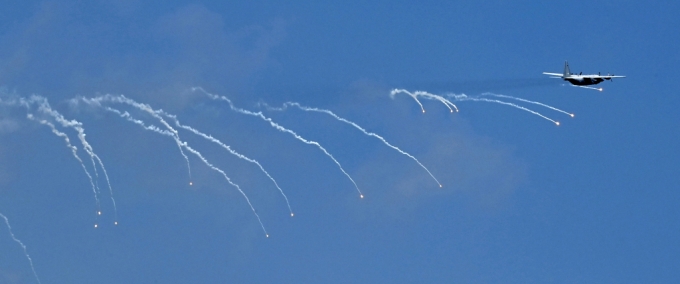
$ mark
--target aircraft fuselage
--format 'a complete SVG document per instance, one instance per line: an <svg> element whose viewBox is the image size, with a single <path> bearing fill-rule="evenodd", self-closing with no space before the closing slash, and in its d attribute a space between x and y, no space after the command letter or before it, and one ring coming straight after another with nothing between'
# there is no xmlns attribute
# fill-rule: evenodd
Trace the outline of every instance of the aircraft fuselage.
<svg viewBox="0 0 680 284"><path fill-rule="evenodd" d="M564 79L564 80L569 82L574 85L584 86L591 85L595 85L600 83L604 81L604 79L600 78L592 78L576 76L572 75L572 76L565 78Z"/></svg>

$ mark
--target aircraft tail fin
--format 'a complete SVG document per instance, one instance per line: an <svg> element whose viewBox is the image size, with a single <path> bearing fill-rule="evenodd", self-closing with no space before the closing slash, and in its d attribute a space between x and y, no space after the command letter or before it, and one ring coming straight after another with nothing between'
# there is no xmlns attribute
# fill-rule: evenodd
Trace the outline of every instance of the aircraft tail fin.
<svg viewBox="0 0 680 284"><path fill-rule="evenodd" d="M570 69L567 61L565 61L564 71L563 75L564 77L568 77L571 73L570 74Z"/></svg>

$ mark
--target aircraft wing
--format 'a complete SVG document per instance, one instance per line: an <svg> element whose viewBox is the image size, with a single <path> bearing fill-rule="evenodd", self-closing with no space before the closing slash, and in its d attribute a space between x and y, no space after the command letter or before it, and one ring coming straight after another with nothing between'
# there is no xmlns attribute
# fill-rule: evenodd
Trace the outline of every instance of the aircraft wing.
<svg viewBox="0 0 680 284"><path fill-rule="evenodd" d="M580 75L580 77L585 78L599 78L603 79L618 78L624 78L627 76L623 76L607 75Z"/></svg>
<svg viewBox="0 0 680 284"><path fill-rule="evenodd" d="M563 75L564 74L556 73L543 72L543 74L547 75L554 76L562 77Z"/></svg>

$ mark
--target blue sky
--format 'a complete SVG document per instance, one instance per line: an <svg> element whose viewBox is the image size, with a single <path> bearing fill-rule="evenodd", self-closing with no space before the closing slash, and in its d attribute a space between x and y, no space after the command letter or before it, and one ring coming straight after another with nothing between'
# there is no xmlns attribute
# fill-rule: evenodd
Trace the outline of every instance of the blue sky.
<svg viewBox="0 0 680 284"><path fill-rule="evenodd" d="M116 201L119 225L114 227L113 208L102 172L97 180L103 214L98 219L90 181L66 145L46 127L26 118L26 108L0 106L0 212L9 218L14 234L26 245L41 283L452 283L640 282L673 283L680 279L679 181L677 67L680 63L680 5L674 2L604 1L547 2L543 1L424 2L288 3L255 0L237 4L220 1L125 1L112 4L107 1L26 1L4 5L0 15L0 83L3 99L39 94L68 119L81 121L90 144L106 166ZM271 237L267 238L242 195L217 173L190 154L191 179L185 161L172 138L147 131L103 109L69 102L74 97L97 97L104 94L122 95L177 115L182 122L211 135L261 163L285 192L296 215L292 218L278 189L259 168L184 130L180 137L232 178L248 196ZM576 114L574 118L535 105L521 104L562 123L559 127L538 116L507 106L482 102L457 102L460 112L452 114L439 102L422 100L426 113L408 96L389 97L392 88L474 96L489 92L538 101ZM25 254L4 226L0 226L0 283L37 283ZM298 111L272 112L258 106L262 101L276 107L287 101L328 109L380 135L420 160L444 186L440 187L416 162L327 115ZM354 185L323 152L269 126L258 118L231 112L228 105L191 90L194 86L231 98L238 107L263 113L308 139L320 142L338 161L367 197L361 200ZM564 60L569 60L572 72L611 73L628 77L601 84L603 92L570 87L540 72L561 72ZM72 140L90 173L94 172L74 130L60 127ZM154 118L123 104L107 104L161 127Z"/></svg>

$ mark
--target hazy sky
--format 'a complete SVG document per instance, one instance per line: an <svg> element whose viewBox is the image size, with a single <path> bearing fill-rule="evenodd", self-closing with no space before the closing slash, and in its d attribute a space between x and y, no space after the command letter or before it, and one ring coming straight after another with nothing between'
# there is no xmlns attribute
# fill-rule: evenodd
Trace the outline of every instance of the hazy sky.
<svg viewBox="0 0 680 284"><path fill-rule="evenodd" d="M680 6L677 2L603 1L548 2L544 1L409 2L371 1L284 4L279 1L120 1L25 1L3 4L0 14L0 208L30 256L41 283L635 283L674 283L680 281L680 180L678 68L680 64ZM156 117L128 105L112 102L93 107L78 99L107 95L122 96L177 115L178 119L261 164L276 184L259 167L186 130L178 129L178 137L239 185L255 212L238 189L186 148L181 152L172 136L148 131L104 108L115 108L145 123L165 129ZM426 112L408 95L389 96L392 88L474 96L488 92L536 101L576 114L574 118L542 106L504 98L559 122L560 126L525 110L488 102L455 102L460 112L452 113L439 101L421 100ZM4 225L0 226L0 283L38 283L25 253ZM81 121L87 140L106 168L117 208L117 218L102 167L95 169L74 128L64 127L37 107L11 106L10 100L42 95L65 119ZM442 189L418 162L328 115L297 110L268 111L262 103L277 107L288 101L328 109L381 136L422 163L442 185ZM540 73L561 72L566 59L574 72L627 75L601 84L603 92L571 87ZM342 165L342 169L319 148L302 142L257 117L233 112L227 102L214 100L192 86L232 100L236 107L261 113L308 140L317 142ZM41 119L68 135L88 174L67 146ZM100 216L88 173L92 176L102 212ZM296 216L292 217L277 184L285 194Z"/></svg>

